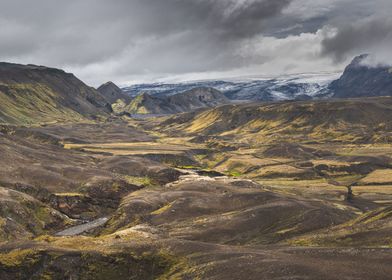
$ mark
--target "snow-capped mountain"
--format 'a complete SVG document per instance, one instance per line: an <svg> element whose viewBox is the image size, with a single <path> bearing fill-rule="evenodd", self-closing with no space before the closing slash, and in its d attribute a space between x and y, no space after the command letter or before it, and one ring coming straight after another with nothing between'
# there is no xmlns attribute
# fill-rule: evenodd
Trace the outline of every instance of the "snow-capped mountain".
<svg viewBox="0 0 392 280"><path fill-rule="evenodd" d="M210 80L176 83L171 84L167 83L163 83L143 84L133 85L123 88L126 93L133 97L137 96L141 92L146 92L153 96L168 96L187 91L194 88L207 87L214 88L224 93L230 100L244 100L267 101L310 99L314 97L324 96L329 94L328 87L331 82L337 79L341 75L338 73L318 73L316 74L304 74L290 75L275 77L250 77L234 79L216 80Z"/></svg>

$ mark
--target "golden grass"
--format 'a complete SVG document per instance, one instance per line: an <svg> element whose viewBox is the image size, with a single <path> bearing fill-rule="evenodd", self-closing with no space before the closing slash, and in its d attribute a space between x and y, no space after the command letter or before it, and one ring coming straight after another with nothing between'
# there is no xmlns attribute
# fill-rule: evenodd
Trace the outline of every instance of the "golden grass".
<svg viewBox="0 0 392 280"><path fill-rule="evenodd" d="M55 193L54 195L62 197L82 197L85 195L80 193L64 192L66 193Z"/></svg>
<svg viewBox="0 0 392 280"><path fill-rule="evenodd" d="M57 102L58 96L52 89L44 84L38 83L23 83L21 84L4 84L11 92L7 95L0 92L0 112L12 123L22 123L28 125L39 123L44 123L53 122L53 118L58 122L76 122L86 120L83 116L76 112L68 108L59 108Z"/></svg>
<svg viewBox="0 0 392 280"><path fill-rule="evenodd" d="M319 159L317 160L312 160L313 165L322 165L322 164L330 166L343 167L347 167L353 164L353 162L347 162L335 160L331 160Z"/></svg>
<svg viewBox="0 0 392 280"><path fill-rule="evenodd" d="M5 254L0 254L0 264L5 266L10 267L21 265L21 264L26 262L26 258L35 254L38 252L32 249L17 249ZM30 261L34 260L31 257Z"/></svg>

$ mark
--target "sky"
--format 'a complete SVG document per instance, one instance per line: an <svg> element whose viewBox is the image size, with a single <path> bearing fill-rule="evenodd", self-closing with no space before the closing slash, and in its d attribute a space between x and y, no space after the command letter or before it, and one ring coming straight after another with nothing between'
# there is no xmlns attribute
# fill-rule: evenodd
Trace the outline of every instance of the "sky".
<svg viewBox="0 0 392 280"><path fill-rule="evenodd" d="M145 82L166 82L248 76L274 76L284 74L342 71L354 56L364 53L373 54L372 64L392 64L392 18L392 0L153 0L0 0L0 61L50 66L63 69L74 74L90 85L97 86L109 80L121 85Z"/></svg>

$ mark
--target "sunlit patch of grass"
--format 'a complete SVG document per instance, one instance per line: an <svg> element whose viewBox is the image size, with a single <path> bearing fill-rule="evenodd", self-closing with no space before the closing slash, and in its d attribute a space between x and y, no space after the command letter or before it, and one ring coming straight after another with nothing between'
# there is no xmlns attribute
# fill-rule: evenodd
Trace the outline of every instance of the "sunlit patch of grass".
<svg viewBox="0 0 392 280"><path fill-rule="evenodd" d="M240 177L242 174L240 172L236 171L230 171L229 174L230 176L235 177Z"/></svg>
<svg viewBox="0 0 392 280"><path fill-rule="evenodd" d="M9 252L10 253L0 254L0 264L5 266L8 267L13 267L21 265L23 263L27 263L31 264L37 262L37 258L34 256L39 252L33 249L16 249Z"/></svg>
<svg viewBox="0 0 392 280"><path fill-rule="evenodd" d="M145 186L147 187L152 186L154 185L151 178L150 178L146 176L142 177L138 177L134 176L122 175L124 176L121 176L127 183L132 184L138 186Z"/></svg>
<svg viewBox="0 0 392 280"><path fill-rule="evenodd" d="M173 203L170 203L150 213L153 215L159 215L167 211L172 207Z"/></svg>
<svg viewBox="0 0 392 280"><path fill-rule="evenodd" d="M376 170L371 173L367 176L359 181L358 184L365 185L376 185L380 184L391 185L392 183L392 169L379 169L381 170Z"/></svg>

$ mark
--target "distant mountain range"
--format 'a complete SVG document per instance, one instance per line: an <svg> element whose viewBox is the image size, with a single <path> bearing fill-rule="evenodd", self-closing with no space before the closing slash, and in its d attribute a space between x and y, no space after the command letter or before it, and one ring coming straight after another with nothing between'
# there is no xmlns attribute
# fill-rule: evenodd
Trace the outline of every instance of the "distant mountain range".
<svg viewBox="0 0 392 280"><path fill-rule="evenodd" d="M342 75L335 73L307 74L289 75L273 78L247 78L232 80L226 80L187 82L172 84L158 83L133 85L122 89L124 92L133 97L137 96L140 92L145 92L152 96L160 97L173 95L198 87L209 87L214 88L222 92L229 100L268 101L303 100L332 98L351 98L355 97L392 96L392 70L391 66L372 66L366 65L366 59L369 55L362 55L355 58L347 67Z"/></svg>
<svg viewBox="0 0 392 280"><path fill-rule="evenodd" d="M268 102L294 100L310 100L315 99L392 96L392 68L385 66L370 66L366 64L368 56L364 55L355 58L347 67L341 77L334 73L293 75L270 79L261 79L253 78L223 81L204 81L174 84L151 84L135 85L121 89L111 82L106 83L97 89L88 86L73 75L58 69L41 66L0 63L0 123L29 124L61 121L65 122L106 118L113 112L118 115L153 114L173 114L192 111L198 109L214 107L231 103L264 101Z"/></svg>
<svg viewBox="0 0 392 280"><path fill-rule="evenodd" d="M321 74L308 74L290 75L274 78L245 78L232 80L204 81L188 82L173 84L169 84L159 83L134 85L122 88L124 92L133 97L137 96L141 92L146 92L150 95L155 96L168 96L180 93L194 88L207 87L214 88L222 92L228 98L232 100L272 101L285 100L304 100L311 99L316 96L325 96L329 94L328 85L340 76L336 73L323 73Z"/></svg>

